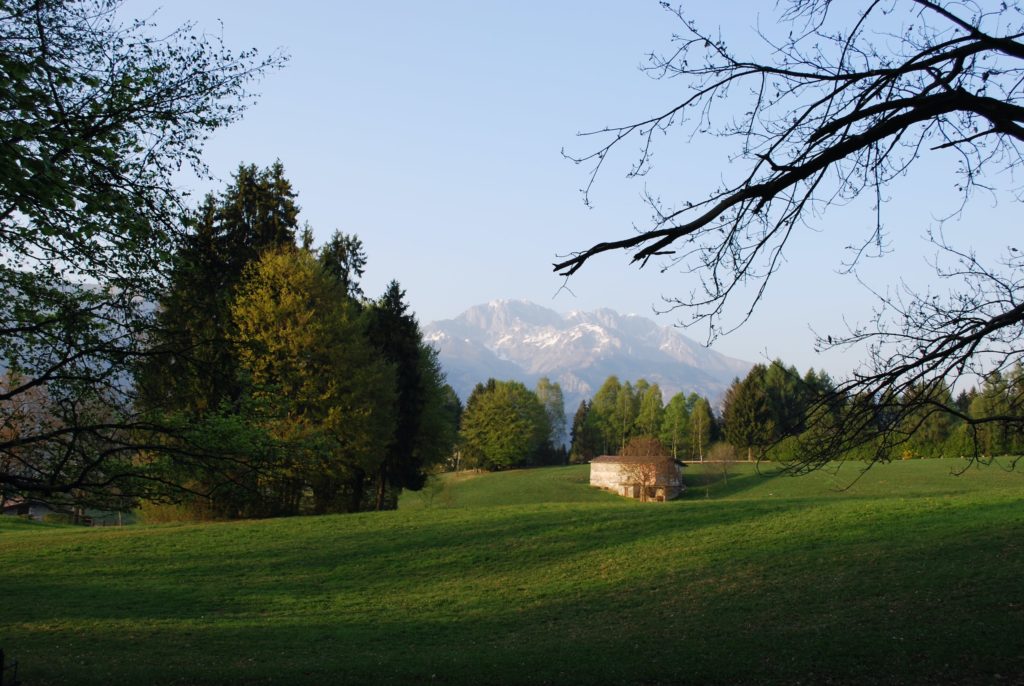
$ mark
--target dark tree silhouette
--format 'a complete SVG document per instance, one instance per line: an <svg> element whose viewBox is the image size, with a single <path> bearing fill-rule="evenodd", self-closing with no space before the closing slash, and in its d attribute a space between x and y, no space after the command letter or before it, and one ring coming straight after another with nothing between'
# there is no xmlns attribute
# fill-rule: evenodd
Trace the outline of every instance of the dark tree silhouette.
<svg viewBox="0 0 1024 686"><path fill-rule="evenodd" d="M625 249L641 267L656 257L662 268L698 274L700 284L689 296L668 301L708 326L709 340L742 324L759 302L773 274L782 267L784 250L831 208L867 193L877 211L870 230L851 240L852 253L842 266L852 272L867 253L884 252L883 189L895 178L943 151L959 156L958 188L965 204L981 189L1008 192L1017 202L1021 196L1014 179L1024 140L1024 15L1018 2L918 0L862 0L856 8L826 0L793 0L777 4L779 34L763 35L767 58L748 58L735 52L724 40L662 2L681 24L672 53L651 56L646 70L652 75L684 82L690 91L675 107L642 121L583 134L607 138L594 152L571 159L593 165L585 196L611 150L628 141L639 142L640 155L628 175L647 174L655 135L687 123L686 132L724 136L735 142L735 161L748 165L737 183L724 185L708 197L685 200L669 208L654 199L655 222L644 230L573 253L553 266L568 277L598 254ZM949 244L940 228L931 235L938 251L937 274L950 288L948 295L915 292L902 285L877 296L880 304L869 324L851 327L847 335L818 339L819 349L863 343L869 352L863 366L835 390L840 398L857 398L830 431L818 431L814 454L798 467L811 467L868 443L879 460L908 438L906 417L952 412L974 427L995 420L1024 425L1024 404L999 417L969 417L943 394L926 390L1011 367L1022 358L1024 263L1018 250L1010 247L1000 264L982 264L972 251ZM740 323L725 322L726 308L754 283L753 298L740 305ZM727 101L726 126L715 129L711 118ZM917 401L902 402L911 388ZM835 396L820 401L834 406Z"/></svg>

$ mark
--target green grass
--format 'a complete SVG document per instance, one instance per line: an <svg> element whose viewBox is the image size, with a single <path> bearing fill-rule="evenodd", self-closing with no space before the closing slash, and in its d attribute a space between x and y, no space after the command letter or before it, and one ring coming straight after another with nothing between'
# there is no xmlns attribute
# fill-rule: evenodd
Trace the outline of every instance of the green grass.
<svg viewBox="0 0 1024 686"><path fill-rule="evenodd" d="M745 465L705 488L699 466L686 473L691 488L683 499L667 504L639 504L588 488L585 466L445 478L426 495L406 494L399 512L217 524L146 526L91 530L56 526L0 525L0 644L19 661L26 684L195 683L524 683L877 683L1019 683L1024 675L1024 474L991 468L950 476L958 461L914 461L875 468L849 488L854 469L796 479L761 476Z"/></svg>

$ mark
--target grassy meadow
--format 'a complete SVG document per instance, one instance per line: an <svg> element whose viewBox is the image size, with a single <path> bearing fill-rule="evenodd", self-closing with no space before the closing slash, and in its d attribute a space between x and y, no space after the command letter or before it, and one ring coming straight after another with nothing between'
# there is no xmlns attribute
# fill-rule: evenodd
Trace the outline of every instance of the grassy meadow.
<svg viewBox="0 0 1024 686"><path fill-rule="evenodd" d="M818 683L1024 683L1024 474L989 466L952 476L963 464L955 460L916 461L875 467L858 480L857 464L798 478L774 476L746 465L731 468L727 484L718 470L687 469L688 493L676 502L641 504L588 488L586 466L443 476L420 493L405 493L398 512L205 524L149 525L94 530L0 520L0 646L20 661L25 684L352 684Z"/></svg>

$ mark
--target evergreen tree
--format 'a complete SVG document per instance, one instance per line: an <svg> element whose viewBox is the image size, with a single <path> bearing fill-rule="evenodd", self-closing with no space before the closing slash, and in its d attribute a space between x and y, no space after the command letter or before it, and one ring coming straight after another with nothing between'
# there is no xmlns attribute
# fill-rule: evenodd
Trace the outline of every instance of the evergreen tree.
<svg viewBox="0 0 1024 686"><path fill-rule="evenodd" d="M788 367L780 360L776 358L766 369L764 376L764 387L767 394L773 428L772 440L777 440L785 436L796 435L803 431L809 393L803 384L800 376L795 367Z"/></svg>
<svg viewBox="0 0 1024 686"><path fill-rule="evenodd" d="M596 425L595 416L591 409L591 403L583 399L580 404L574 416L571 432L571 449L570 458L572 462L586 462L600 454L601 446L601 440L600 433Z"/></svg>
<svg viewBox="0 0 1024 686"><path fill-rule="evenodd" d="M444 420L439 408L444 402L444 378L433 350L425 345L417 322L405 303L405 293L396 281L392 281L382 297L367 308L364 314L369 341L394 369L395 399L393 436L382 449L384 457L375 476L375 504L377 510L397 506L397 496L402 489L419 490L425 481L427 467L441 460L451 449L451 432L431 422ZM350 300L358 285L325 261L321 251L321 263ZM346 237L350 245L359 243L359 238Z"/></svg>
<svg viewBox="0 0 1024 686"><path fill-rule="evenodd" d="M981 390L971 403L970 414L972 419L982 421L976 425L975 434L978 449L983 456L992 457L1002 455L1012 451L1013 443L1013 426L1001 418L1012 416L1014 412L1014 400L1017 395L1005 375L996 370L983 379Z"/></svg>
<svg viewBox="0 0 1024 686"><path fill-rule="evenodd" d="M977 397L978 391L974 386L969 389L959 391L961 392L956 396L955 404L959 412L965 415L969 413L972 401Z"/></svg>
<svg viewBox="0 0 1024 686"><path fill-rule="evenodd" d="M145 405L162 411L183 412L194 419L236 403L240 395L237 361L230 340L234 334L230 306L245 268L267 250L293 245L298 224L298 208L293 190L279 161L261 171L254 165L240 165L231 182L220 196L207 195L199 209L188 221L190 229L174 259L169 290L161 300L158 316L158 333L153 338L153 349L139 376L140 391Z"/></svg>
<svg viewBox="0 0 1024 686"><path fill-rule="evenodd" d="M742 382L737 379L727 391L723 409L723 419L726 438L735 448L747 450L748 460L752 461L755 448L761 450L770 443L775 433L770 401L765 386L766 366L758 364L754 366Z"/></svg>
<svg viewBox="0 0 1024 686"><path fill-rule="evenodd" d="M355 301L361 301L364 296L359 281L363 275L367 260L362 241L354 234L350 235L336 230L329 241L321 247L318 252L319 258L326 270L338 279L347 295Z"/></svg>
<svg viewBox="0 0 1024 686"><path fill-rule="evenodd" d="M911 385L904 394L903 402L914 409L903 420L901 431L908 436L907 446L911 453L923 457L942 457L955 427L953 416L945 409L953 403L951 391L945 383L940 381L932 384L922 383Z"/></svg>

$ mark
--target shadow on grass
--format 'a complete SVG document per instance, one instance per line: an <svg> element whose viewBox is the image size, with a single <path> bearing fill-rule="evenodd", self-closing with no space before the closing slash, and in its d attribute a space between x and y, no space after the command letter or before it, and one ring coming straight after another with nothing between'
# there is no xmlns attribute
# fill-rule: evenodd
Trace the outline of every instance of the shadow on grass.
<svg viewBox="0 0 1024 686"><path fill-rule="evenodd" d="M719 467L711 465L701 465L700 472L694 469L692 473L684 473L683 481L687 488L683 495L685 499L704 498L725 498L736 495L765 484L770 479L780 478L781 474L777 470L757 472L725 472Z"/></svg>
<svg viewBox="0 0 1024 686"><path fill-rule="evenodd" d="M39 569L38 586L3 577L8 600L5 615L18 618L2 638L20 656L25 683L451 683L565 684L580 683L984 683L1024 676L1024 587L1017 571L1024 563L1020 503L1007 501L878 516L843 507L823 518L845 533L841 537L792 515L778 534L765 522L777 509L750 503L693 507L682 518L677 508L553 508L495 516L471 530L459 531L460 518L407 524L403 541L368 527L347 532L327 517L308 529L323 548L302 551L303 539L294 548L254 537L263 558L243 546L196 554L171 569L137 568L130 560L111 561L106 569ZM722 528L737 535L713 541L717 553L657 544L702 536ZM549 572L576 559L593 567L553 584ZM34 611L51 593L63 596L64 614ZM133 601L111 607L117 594L130 595ZM885 545L879 543L878 528L885 527Z"/></svg>
<svg viewBox="0 0 1024 686"><path fill-rule="evenodd" d="M22 560L24 574L15 573L19 566L9 564L0 574L6 597L14 600L12 609L38 621L126 619L141 616L160 620L251 611L255 597L296 597L329 589L337 593L389 594L398 579L409 584L451 581L455 593L459 585L496 574L531 574L550 566L662 537L692 536L697 541L701 528L731 526L759 516L760 506L694 510L683 516L674 508L624 501L614 507L586 505L440 512L425 520L386 514L256 522L245 525L232 524L127 530L121 536L79 536L41 556Z"/></svg>

